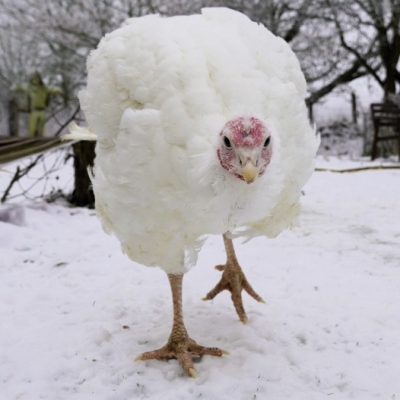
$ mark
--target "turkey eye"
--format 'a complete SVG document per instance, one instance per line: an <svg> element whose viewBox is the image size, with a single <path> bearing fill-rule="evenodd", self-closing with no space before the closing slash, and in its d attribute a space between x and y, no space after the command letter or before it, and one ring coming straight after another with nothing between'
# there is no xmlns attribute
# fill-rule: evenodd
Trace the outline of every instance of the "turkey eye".
<svg viewBox="0 0 400 400"><path fill-rule="evenodd" d="M223 140L226 147L229 149L232 147L230 140L225 136L224 136Z"/></svg>
<svg viewBox="0 0 400 400"><path fill-rule="evenodd" d="M268 147L268 146L270 142L270 137L268 137L265 141L263 146L264 148Z"/></svg>

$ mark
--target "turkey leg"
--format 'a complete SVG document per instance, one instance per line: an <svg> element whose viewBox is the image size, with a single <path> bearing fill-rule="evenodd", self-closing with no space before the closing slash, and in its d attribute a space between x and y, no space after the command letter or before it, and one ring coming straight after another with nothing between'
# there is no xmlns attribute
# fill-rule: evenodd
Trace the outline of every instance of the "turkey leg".
<svg viewBox="0 0 400 400"><path fill-rule="evenodd" d="M200 346L192 339L189 336L184 325L182 307L182 286L183 274L177 275L168 274L168 277L172 291L173 309L173 327L169 338L167 344L160 349L144 353L137 357L134 361L154 359L164 359L177 358L182 366L186 373L192 377L198 376L193 365L192 357L207 355L221 356L229 353L218 348L211 348Z"/></svg>
<svg viewBox="0 0 400 400"><path fill-rule="evenodd" d="M251 297L260 302L265 303L263 299L256 293L249 283L237 260L232 240L227 237L227 234L223 234L223 238L227 256L227 261L225 265L218 265L214 268L223 272L221 279L218 283L206 296L203 300L210 300L224 290L229 290L231 293L232 300L240 320L245 324L248 320L248 319L245 311L243 305L241 293L243 288Z"/></svg>

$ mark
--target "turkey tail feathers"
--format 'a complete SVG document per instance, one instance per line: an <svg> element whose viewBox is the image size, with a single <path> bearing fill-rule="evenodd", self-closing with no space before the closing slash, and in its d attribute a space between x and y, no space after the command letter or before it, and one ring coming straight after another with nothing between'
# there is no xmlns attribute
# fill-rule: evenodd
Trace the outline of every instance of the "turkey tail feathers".
<svg viewBox="0 0 400 400"><path fill-rule="evenodd" d="M97 141L98 139L97 135L90 129L90 127L85 128L78 125L74 122L71 122L68 127L70 133L62 136L62 140L74 140Z"/></svg>

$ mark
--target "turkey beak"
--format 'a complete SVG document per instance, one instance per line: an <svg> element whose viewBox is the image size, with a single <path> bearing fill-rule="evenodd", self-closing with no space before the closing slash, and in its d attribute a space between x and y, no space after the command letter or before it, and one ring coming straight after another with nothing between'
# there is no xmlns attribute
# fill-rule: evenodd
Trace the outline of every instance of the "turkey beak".
<svg viewBox="0 0 400 400"><path fill-rule="evenodd" d="M258 176L258 169L254 166L253 162L249 160L242 169L242 174L243 178L247 183L251 183L255 181L255 180Z"/></svg>

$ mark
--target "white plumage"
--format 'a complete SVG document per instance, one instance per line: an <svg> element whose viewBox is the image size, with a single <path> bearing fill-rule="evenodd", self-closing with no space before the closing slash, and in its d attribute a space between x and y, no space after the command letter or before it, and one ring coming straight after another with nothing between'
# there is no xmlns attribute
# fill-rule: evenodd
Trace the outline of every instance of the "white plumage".
<svg viewBox="0 0 400 400"><path fill-rule="evenodd" d="M313 171L313 161L319 142L308 120L305 103L306 84L297 59L286 42L238 12L221 8L207 8L199 15L164 18L153 16L132 19L123 27L105 36L88 60L88 87L80 93L79 97L89 125L98 137L93 182L97 210L105 231L116 235L121 242L123 250L131 259L147 266L159 266L169 274L182 274L195 263L205 234L227 234L249 238L261 235L273 237L292 224L298 214L301 189ZM221 144L222 131L231 133L226 124L240 118L244 127L251 125L252 118L262 122L264 135L270 136L263 149L272 148L272 155L264 172L251 184L235 176L229 168L223 168L218 156L220 147L230 152L232 143Z"/></svg>
<svg viewBox="0 0 400 400"><path fill-rule="evenodd" d="M298 213L301 190L313 170L313 159L318 145L315 134L308 121L304 101L306 86L298 61L288 45L263 27L252 22L245 16L230 9L202 9L202 14L188 17L163 18L151 16L129 20L129 24L107 35L88 59L88 81L86 90L81 92L79 98L89 124L98 137L97 154L93 183L97 209L105 231L115 233L121 242L124 252L133 260L148 266L158 266L172 273L182 272L195 263L200 238L205 234L218 234L243 228L246 236L264 235L273 237L291 224ZM228 120L243 115L254 115L261 119L271 131L275 152L265 174L251 185L239 180L221 167L215 155L219 132Z"/></svg>

